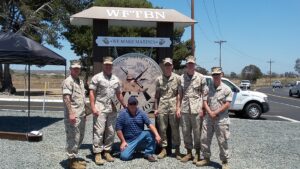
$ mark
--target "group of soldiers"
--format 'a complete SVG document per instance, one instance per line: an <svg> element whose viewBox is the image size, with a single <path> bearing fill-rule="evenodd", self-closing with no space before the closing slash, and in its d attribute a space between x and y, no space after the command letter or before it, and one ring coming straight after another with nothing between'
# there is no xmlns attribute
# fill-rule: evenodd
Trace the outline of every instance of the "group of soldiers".
<svg viewBox="0 0 300 169"><path fill-rule="evenodd" d="M229 155L228 155L229 121L228 111L232 98L232 94L231 89L221 82L221 78L223 73L220 67L212 67L212 83L207 85L206 78L201 74L196 71L196 59L193 55L186 58L186 72L180 76L173 72L173 62L171 58L165 58L163 61L163 75L157 78L156 83L155 101L153 109L159 126L159 134L161 138L160 144L162 149L156 158L161 159L167 156L167 128L170 124L172 133L172 143L175 148L175 157L182 162L187 162L193 160L194 165L201 166L210 165L210 147L213 135L215 132L220 150L220 158L222 162L222 167L226 169L229 168L228 163ZM111 162L115 161L110 152L114 143L115 129L115 125L117 117L117 111L112 98L116 97L124 108L128 107L124 101L121 84L118 78L112 74L113 64L113 58L109 57L105 57L103 61L103 71L92 77L89 86L89 94L91 110L93 115L93 152L95 155L95 163L102 166L106 161ZM78 158L78 150L83 140L85 128L85 119L87 115L85 109L85 91L83 81L79 79L80 69L81 67L79 62L72 62L70 68L70 76L64 80L62 88L63 92L63 99L65 106L65 127L67 139L66 149L69 160L69 168L86 168L86 162L82 159ZM181 125L183 140L187 152L184 156L180 152L181 137L180 136L180 127ZM194 156L192 151L194 148Z"/></svg>

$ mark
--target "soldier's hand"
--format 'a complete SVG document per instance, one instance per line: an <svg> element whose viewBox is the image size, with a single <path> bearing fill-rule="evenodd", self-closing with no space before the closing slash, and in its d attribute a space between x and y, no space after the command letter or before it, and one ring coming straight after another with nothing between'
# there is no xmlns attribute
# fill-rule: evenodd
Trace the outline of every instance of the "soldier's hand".
<svg viewBox="0 0 300 169"><path fill-rule="evenodd" d="M155 138L156 141L159 145L161 141L161 139L160 135L156 135Z"/></svg>
<svg viewBox="0 0 300 169"><path fill-rule="evenodd" d="M92 111L94 116L99 116L100 112L96 109L93 109Z"/></svg>
<svg viewBox="0 0 300 169"><path fill-rule="evenodd" d="M159 110L155 110L154 113L155 117L157 117L159 112L157 111Z"/></svg>
<svg viewBox="0 0 300 169"><path fill-rule="evenodd" d="M121 152L122 150L123 152L128 145L126 141L125 141L121 143L120 148Z"/></svg>
<svg viewBox="0 0 300 169"><path fill-rule="evenodd" d="M69 115L69 121L73 126L76 122L76 114L72 112L70 112Z"/></svg>
<svg viewBox="0 0 300 169"><path fill-rule="evenodd" d="M216 112L212 111L211 110L210 115L213 119L217 117L217 116Z"/></svg>
<svg viewBox="0 0 300 169"><path fill-rule="evenodd" d="M202 111L200 111L199 114L202 119L204 116L204 112Z"/></svg>
<svg viewBox="0 0 300 169"><path fill-rule="evenodd" d="M181 111L180 110L176 110L176 117L179 118L181 117Z"/></svg>
<svg viewBox="0 0 300 169"><path fill-rule="evenodd" d="M127 104L123 104L122 106L125 110L127 108Z"/></svg>

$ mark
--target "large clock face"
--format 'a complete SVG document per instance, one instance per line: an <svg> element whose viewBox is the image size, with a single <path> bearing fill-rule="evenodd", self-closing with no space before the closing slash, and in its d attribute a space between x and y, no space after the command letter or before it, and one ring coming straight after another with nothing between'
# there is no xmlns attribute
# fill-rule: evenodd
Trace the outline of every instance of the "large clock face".
<svg viewBox="0 0 300 169"><path fill-rule="evenodd" d="M155 81L158 76L162 75L162 72L158 64L154 60L147 56L139 53L129 53L119 57L114 60L113 65L113 72L120 80L122 84L122 89L124 98L126 102L131 95L136 96L139 102L139 107L143 110L148 113L148 112L152 111L153 106L154 102L155 88ZM119 105L116 106L119 107Z"/></svg>

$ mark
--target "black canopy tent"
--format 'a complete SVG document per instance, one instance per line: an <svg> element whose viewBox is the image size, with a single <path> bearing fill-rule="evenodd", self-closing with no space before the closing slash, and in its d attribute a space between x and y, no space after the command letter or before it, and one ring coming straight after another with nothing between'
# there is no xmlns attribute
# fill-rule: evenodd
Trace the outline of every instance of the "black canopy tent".
<svg viewBox="0 0 300 169"><path fill-rule="evenodd" d="M47 65L60 65L65 66L65 74L66 72L66 59L49 49L38 43L33 40L19 34L8 32L0 32L0 64L23 64L28 65L28 121L27 128L29 131L30 123L30 67L32 65L36 65L40 67Z"/></svg>

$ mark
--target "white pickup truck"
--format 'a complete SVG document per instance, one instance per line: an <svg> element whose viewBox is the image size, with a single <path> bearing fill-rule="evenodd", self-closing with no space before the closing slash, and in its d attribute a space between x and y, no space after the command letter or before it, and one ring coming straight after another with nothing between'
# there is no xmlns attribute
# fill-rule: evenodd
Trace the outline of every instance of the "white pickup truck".
<svg viewBox="0 0 300 169"><path fill-rule="evenodd" d="M251 119L258 119L261 115L263 113L269 112L269 108L268 97L266 94L259 92L246 90L246 91L241 90L241 89L228 79L226 78L222 78L222 82L231 88L231 89L233 93L233 100L229 111L234 112L237 116L241 116L242 115L247 117ZM208 85L212 83L212 77L210 76L205 76Z"/></svg>
<svg viewBox="0 0 300 169"><path fill-rule="evenodd" d="M289 96L298 95L296 96L300 97L300 81L296 81L293 85L289 90Z"/></svg>

